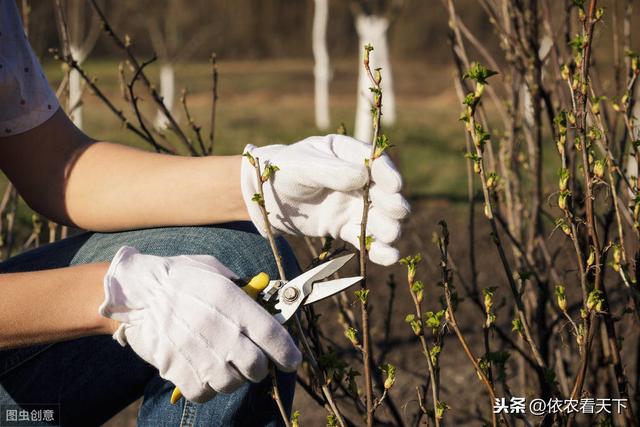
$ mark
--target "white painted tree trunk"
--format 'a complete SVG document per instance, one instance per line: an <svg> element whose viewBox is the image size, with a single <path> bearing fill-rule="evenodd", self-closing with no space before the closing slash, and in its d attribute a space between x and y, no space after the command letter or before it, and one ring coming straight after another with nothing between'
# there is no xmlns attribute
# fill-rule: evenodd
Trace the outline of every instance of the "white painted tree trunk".
<svg viewBox="0 0 640 427"><path fill-rule="evenodd" d="M82 78L76 69L71 69L69 76L69 86L68 109L70 112L70 117L72 121L79 129L83 129L83 108L81 103L82 91Z"/></svg>
<svg viewBox="0 0 640 427"><path fill-rule="evenodd" d="M326 39L326 32L328 20L328 0L315 0L315 4L312 35L312 47L314 59L315 99L315 121L318 128L324 130L328 128L330 124L329 103L329 95L330 65Z"/></svg>
<svg viewBox="0 0 640 427"><path fill-rule="evenodd" d="M163 102L170 113L174 105L175 93L175 71L172 63L163 63L160 68L160 94L163 98ZM155 127L158 129L166 129L169 123L164 114L159 109L156 115L155 122Z"/></svg>
<svg viewBox="0 0 640 427"><path fill-rule="evenodd" d="M389 25L389 20L385 16L367 15L357 15L356 20L356 28L359 39L359 58L362 58L363 49L366 44L370 44L375 48L370 57L370 65L371 69L381 68L383 97L382 122L386 125L392 125L396 119L396 110L391 65L387 40L387 32ZM360 59L358 63L359 71L356 119L354 130L354 138L371 143L372 133L372 121L371 108L373 101L373 96L369 89L371 85Z"/></svg>
<svg viewBox="0 0 640 427"><path fill-rule="evenodd" d="M74 69L71 69L69 73L69 83L68 92L67 109L70 113L70 117L73 123L81 130L83 126L83 108L81 103L82 93L82 78L78 72ZM69 44L69 50L72 56L81 66L86 56L80 47L75 44Z"/></svg>

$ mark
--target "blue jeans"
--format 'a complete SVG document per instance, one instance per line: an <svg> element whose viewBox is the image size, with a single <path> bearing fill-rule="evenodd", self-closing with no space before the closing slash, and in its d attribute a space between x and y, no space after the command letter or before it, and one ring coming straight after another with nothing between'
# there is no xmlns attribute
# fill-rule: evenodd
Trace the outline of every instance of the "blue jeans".
<svg viewBox="0 0 640 427"><path fill-rule="evenodd" d="M140 397L144 398L138 417L138 426L274 426L282 424L278 410L270 395L271 383L268 379L258 384L248 383L232 394L220 394L207 403L198 404L182 400L174 406L168 402L174 385L160 377L156 369L139 358L129 347L122 347L108 335L88 337L57 343L0 351L0 405L49 404L59 408L61 426L90 426L102 424ZM94 262L109 261L122 245L131 245L144 253L167 256L182 254L211 254L241 277L249 277L264 270L272 277L277 277L277 270L267 241L257 234L251 223L231 223L220 226L163 228L114 233L86 233L44 246L12 258L0 264L1 273L40 270ZM278 373L278 383L283 400L290 412L295 385L295 374ZM290 248L282 238L279 242L288 277L298 274L298 267Z"/></svg>

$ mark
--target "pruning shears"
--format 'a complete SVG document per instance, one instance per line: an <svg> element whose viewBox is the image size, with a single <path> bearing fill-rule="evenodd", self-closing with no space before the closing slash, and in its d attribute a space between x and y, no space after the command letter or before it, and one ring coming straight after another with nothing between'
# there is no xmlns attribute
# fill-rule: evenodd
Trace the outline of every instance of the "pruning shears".
<svg viewBox="0 0 640 427"><path fill-rule="evenodd" d="M276 311L273 315L278 322L283 324L293 317L302 305L309 305L325 299L341 292L362 280L363 276L357 276L324 281L341 268L354 257L354 253L329 260L303 273L290 281L282 280L270 280L267 273L262 272L253 277L242 289L250 296L257 300L261 299L267 303L275 303L274 307ZM183 396L177 386L172 393L170 400L173 405Z"/></svg>

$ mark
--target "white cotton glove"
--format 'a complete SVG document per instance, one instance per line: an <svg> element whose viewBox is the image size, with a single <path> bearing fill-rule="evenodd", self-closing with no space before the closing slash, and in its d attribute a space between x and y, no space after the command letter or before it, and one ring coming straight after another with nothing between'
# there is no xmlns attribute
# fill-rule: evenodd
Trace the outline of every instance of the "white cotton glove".
<svg viewBox="0 0 640 427"><path fill-rule="evenodd" d="M264 186L266 209L270 212L269 219L274 231L311 236L340 238L358 247L363 206L362 191L367 179L365 160L371 156L371 145L344 135L313 136L291 145L273 145L258 147L248 144L244 151L259 159L262 169L267 163L280 168ZM372 184L370 188L371 207L369 212L367 234L374 237L369 253L371 261L385 266L398 262L399 251L390 245L400 236L400 220L410 212L409 204L400 194L402 183L400 175L387 155L383 155L372 162ZM246 157L242 160L241 175L241 186L244 199L251 219L263 236L266 231L258 204L250 199L258 192L258 183L255 170Z"/></svg>
<svg viewBox="0 0 640 427"><path fill-rule="evenodd" d="M283 371L295 371L301 360L301 354L288 333L276 320L229 279L236 276L215 258L207 255L164 257L140 254L135 248L124 246L116 254L104 279L105 299L99 309L100 314L122 323L114 335L121 345L129 344L140 357L157 368L161 376L176 385L187 399L196 402L204 402L215 396L216 392L232 393L246 381L259 382L268 374L269 358Z"/></svg>

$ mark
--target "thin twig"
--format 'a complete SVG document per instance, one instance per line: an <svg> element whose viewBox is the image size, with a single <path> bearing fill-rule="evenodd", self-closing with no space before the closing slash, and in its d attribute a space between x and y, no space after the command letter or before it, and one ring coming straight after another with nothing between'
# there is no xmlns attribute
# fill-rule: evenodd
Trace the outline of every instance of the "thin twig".
<svg viewBox="0 0 640 427"><path fill-rule="evenodd" d="M198 154L181 128L163 101L161 97L144 72L140 72L141 65L131 50L131 42L127 36L124 41L112 28L102 9L98 5L96 0L92 0L92 6L100 19L103 29L115 43L117 47L124 51L130 63L136 72L140 71L139 74L139 78L147 88L158 107L168 121L173 132L177 135L179 140L193 156L197 156Z"/></svg>
<svg viewBox="0 0 640 427"><path fill-rule="evenodd" d="M258 205L262 215L267 236L277 267L281 281L286 281L286 275L282 261L282 257L278 248L268 216L269 214L266 208L264 194L264 183L276 169L271 169L271 172L265 175L261 167L259 157L249 157L256 172L256 178L258 185L258 191L255 200ZM299 337L303 344L305 351L311 362L311 366L315 377L322 380L322 376L321 371L301 324L299 315L297 312L294 316L295 324ZM326 400L329 404L334 415L338 421L341 427L345 427L345 421L334 400L331 391L325 382L326 381L322 381L322 390ZM283 419L287 424L288 421L285 413L282 413ZM276 165L267 165L273 168Z"/></svg>
<svg viewBox="0 0 640 427"><path fill-rule="evenodd" d="M441 222L442 232L438 238L437 243L440 253L440 265L442 277L442 282L445 292L445 298L447 306L447 314L446 318L447 322L453 329L465 353L488 392L491 406L496 402L496 394L493 386L484 372L478 364L477 359L472 352L466 341L460 329L455 316L455 311L449 281L448 256L448 251L449 237L446 223ZM501 417L504 424L508 427L510 424L504 412L501 412ZM496 414L493 412L493 425L497 427Z"/></svg>
<svg viewBox="0 0 640 427"><path fill-rule="evenodd" d="M363 209L360 227L359 246L359 275L363 277L360 283L361 287L360 292L362 332L362 352L365 388L365 398L367 409L367 427L373 426L374 404L371 368L370 345L370 335L367 280L367 259L368 245L367 226L369 211L371 203L369 193L372 180L371 165L375 158L378 137L380 137L382 108L381 74L378 69L376 77L373 76L369 63L369 55L373 48L369 45L364 47L364 62L365 71L372 85L372 91L374 91L374 104L373 108L374 120L373 139L371 143L371 153L369 158L364 160L367 173L367 181L363 189Z"/></svg>
<svg viewBox="0 0 640 427"><path fill-rule="evenodd" d="M282 263L282 259L273 234L264 201L263 178L259 158L253 158L253 164L256 172L256 176L260 198L256 201L261 211L269 243L276 263L280 278L281 281L286 281L286 274ZM272 395L278 406L284 423L286 427L290 427L290 420L284 408L279 392L276 379L275 368L271 365L271 373L273 385L272 390Z"/></svg>
<svg viewBox="0 0 640 427"><path fill-rule="evenodd" d="M211 64L212 92L211 115L210 120L209 145L207 150L207 154L212 154L214 149L215 135L215 126L216 112L218 97L218 81L217 58L215 53L212 53L210 60Z"/></svg>
<svg viewBox="0 0 640 427"><path fill-rule="evenodd" d="M203 139L201 133L201 126L198 125L193 118L189 110L187 103L187 98L188 92L186 88L182 92L181 99L181 103L183 107L187 120L191 128L195 134L202 154L205 155L207 154L207 150L204 145Z"/></svg>

